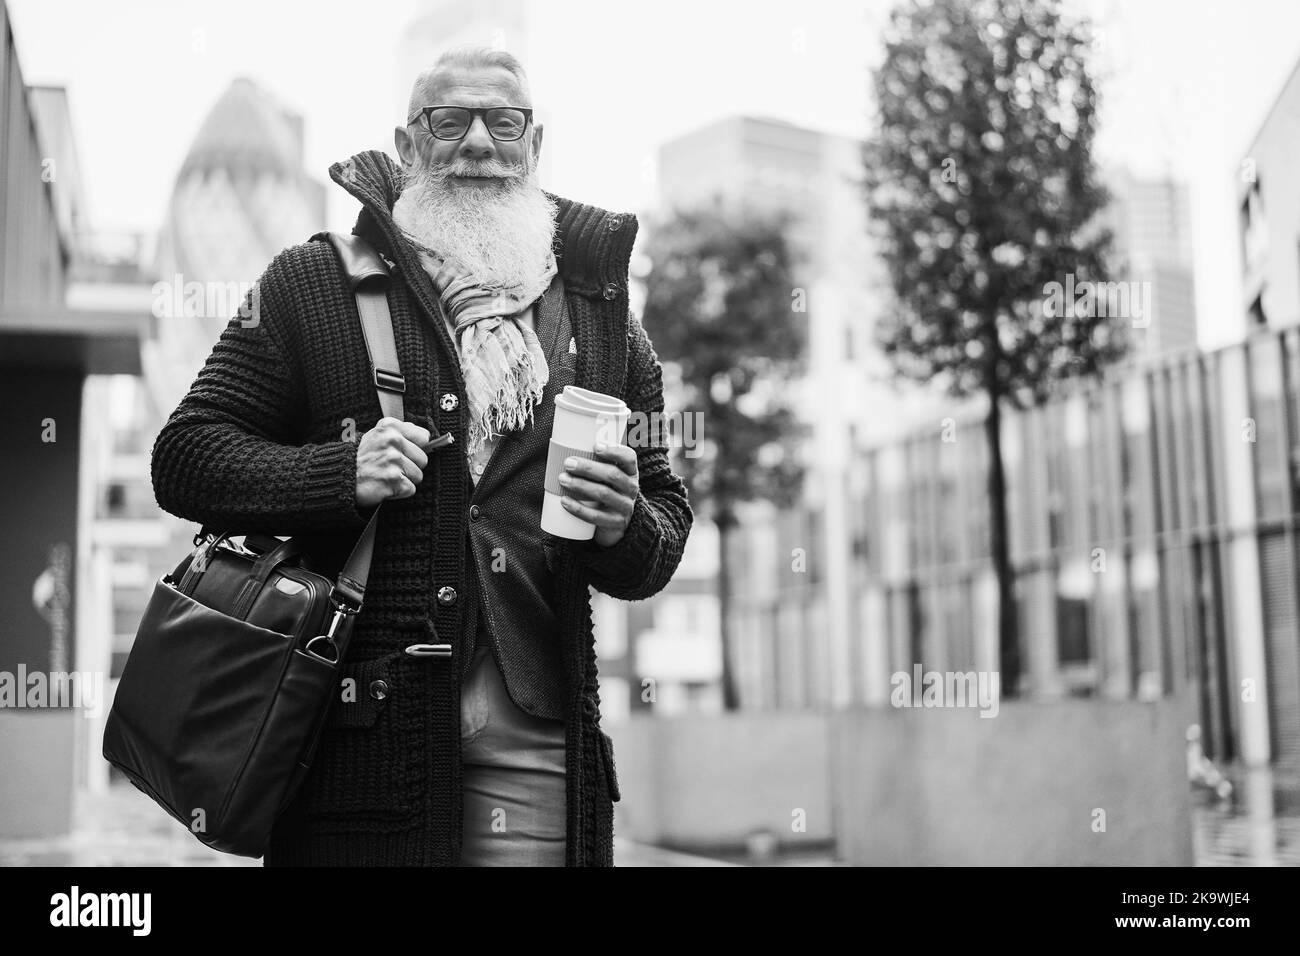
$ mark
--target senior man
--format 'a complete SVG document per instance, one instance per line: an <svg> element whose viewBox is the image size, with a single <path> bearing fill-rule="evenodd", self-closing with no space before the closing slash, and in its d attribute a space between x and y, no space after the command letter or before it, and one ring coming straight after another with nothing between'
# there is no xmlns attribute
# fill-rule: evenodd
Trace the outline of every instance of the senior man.
<svg viewBox="0 0 1300 956"><path fill-rule="evenodd" d="M371 578L345 661L343 691L332 707L310 776L276 825L266 865L612 865L613 802L619 798L612 743L601 729L589 587L629 601L649 597L665 586L678 565L693 518L682 481L671 471L661 434L637 446L598 447L593 460L569 459L560 478L566 508L597 527L589 543L557 539L539 529L554 396L570 383L623 398L636 415L663 411L661 368L644 329L628 309L628 266L637 220L553 195L536 181L543 127L535 121L524 68L507 52L459 47L415 80L405 121L395 132L400 166L380 151L363 152L331 168L331 178L363 204L353 231L389 264L388 300L404 383L405 421L382 417L350 286L329 242L313 241L284 250L259 278L256 318L232 318L189 392L158 435L152 458L154 489L163 509L215 527L305 536L322 568L336 569L374 508L383 500ZM451 656L414 656L406 649L439 641L451 645Z"/></svg>

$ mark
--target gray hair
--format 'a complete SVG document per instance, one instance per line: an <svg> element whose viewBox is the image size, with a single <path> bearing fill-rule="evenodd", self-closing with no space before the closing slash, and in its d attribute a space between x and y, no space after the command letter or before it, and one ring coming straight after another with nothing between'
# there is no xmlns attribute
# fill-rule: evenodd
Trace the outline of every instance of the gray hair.
<svg viewBox="0 0 1300 956"><path fill-rule="evenodd" d="M433 65L418 76L413 85L407 113L421 105L417 100L431 78L446 67L465 66L485 66L502 68L512 74L519 86L523 101L520 105L531 107L531 95L526 72L520 61L512 54L504 50L484 45L460 45L449 49L440 55Z"/></svg>

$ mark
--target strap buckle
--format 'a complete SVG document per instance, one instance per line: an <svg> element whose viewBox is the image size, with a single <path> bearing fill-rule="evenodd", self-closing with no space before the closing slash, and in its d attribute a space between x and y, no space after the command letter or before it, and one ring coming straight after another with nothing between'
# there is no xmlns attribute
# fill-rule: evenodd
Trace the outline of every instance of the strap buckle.
<svg viewBox="0 0 1300 956"><path fill-rule="evenodd" d="M404 376L399 372L395 372L375 367L373 371L374 384L378 389L400 394L405 394L405 383Z"/></svg>

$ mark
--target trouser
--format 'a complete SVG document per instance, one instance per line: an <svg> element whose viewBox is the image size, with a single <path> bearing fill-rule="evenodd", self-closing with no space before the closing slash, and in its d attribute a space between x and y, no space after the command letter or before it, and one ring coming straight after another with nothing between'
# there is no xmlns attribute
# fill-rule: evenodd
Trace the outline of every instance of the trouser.
<svg viewBox="0 0 1300 956"><path fill-rule="evenodd" d="M563 721L535 717L521 710L510 699L490 648L479 646L461 691L461 741L464 821L461 866L563 866L565 861L566 803L565 729Z"/></svg>

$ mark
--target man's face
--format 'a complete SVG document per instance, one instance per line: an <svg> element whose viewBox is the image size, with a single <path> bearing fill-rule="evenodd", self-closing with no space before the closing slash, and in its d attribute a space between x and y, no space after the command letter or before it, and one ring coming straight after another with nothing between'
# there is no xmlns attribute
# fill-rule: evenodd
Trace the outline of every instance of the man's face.
<svg viewBox="0 0 1300 956"><path fill-rule="evenodd" d="M552 259L558 207L536 180L542 128L529 125L519 139L503 142L494 140L478 115L459 140L440 140L432 135L422 121L397 130L397 147L405 168L402 190L392 209L393 222L414 241L442 257L458 260L481 284L523 289L534 298L545 289L547 265ZM443 68L416 81L408 117L424 106L497 107L530 107L512 73L499 67Z"/></svg>
<svg viewBox="0 0 1300 956"><path fill-rule="evenodd" d="M431 134L422 117L410 125L396 129L396 146L404 166L412 173L422 168L444 180L447 188L499 188L507 178L524 175L536 167L542 141L542 127L530 123L522 138L512 141L496 141L490 134L481 116L477 116L464 136L456 141L438 139ZM419 82L413 91L407 116L426 106L461 106L465 107L530 106L513 75L504 68L492 66L449 66Z"/></svg>

